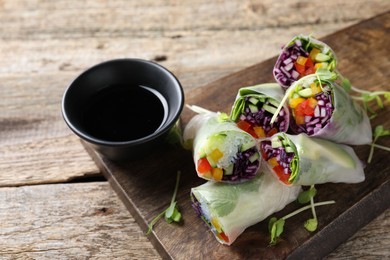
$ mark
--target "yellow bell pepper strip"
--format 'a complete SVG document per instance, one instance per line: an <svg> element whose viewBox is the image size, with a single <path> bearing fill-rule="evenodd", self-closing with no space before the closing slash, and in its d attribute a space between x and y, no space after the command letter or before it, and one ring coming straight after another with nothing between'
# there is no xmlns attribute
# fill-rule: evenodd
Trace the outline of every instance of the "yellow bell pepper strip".
<svg viewBox="0 0 390 260"><path fill-rule="evenodd" d="M217 181L221 181L223 176L223 170L219 168L213 168L212 171L212 175L214 180Z"/></svg>

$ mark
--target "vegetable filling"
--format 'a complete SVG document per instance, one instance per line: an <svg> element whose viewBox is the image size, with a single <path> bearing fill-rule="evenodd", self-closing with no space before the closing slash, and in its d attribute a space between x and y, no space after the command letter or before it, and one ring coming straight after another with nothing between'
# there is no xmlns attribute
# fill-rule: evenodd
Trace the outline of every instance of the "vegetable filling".
<svg viewBox="0 0 390 260"><path fill-rule="evenodd" d="M277 108L280 104L275 100L270 98L262 97L249 96L245 98L244 107L239 118L236 119L237 126L241 129L252 135L255 138L262 138L269 137L273 135L278 132L286 132L288 128L287 118L288 116L287 112L283 109L281 109L274 123L270 124L271 119L276 112Z"/></svg>
<svg viewBox="0 0 390 260"><path fill-rule="evenodd" d="M201 204L193 195L191 196L192 202L192 206L196 213L198 217L202 219L216 236L221 240L226 241L224 242L229 243L229 239L225 233L223 229L216 218L212 218L210 221L210 219L203 211L201 205Z"/></svg>
<svg viewBox="0 0 390 260"><path fill-rule="evenodd" d="M329 47L319 44L311 42L311 38L296 38L290 45L283 50L274 68L274 76L277 81L284 86L289 86L301 77L315 73L317 69L322 68L332 71L336 67L336 62L333 54Z"/></svg>
<svg viewBox="0 0 390 260"><path fill-rule="evenodd" d="M290 140L282 135L277 135L279 136L274 136L271 140L261 141L260 147L263 158L268 164L273 171L283 183L288 184L292 183L296 175L298 168L296 153L296 149L293 143L290 142Z"/></svg>
<svg viewBox="0 0 390 260"><path fill-rule="evenodd" d="M297 133L306 133L309 135L315 134L328 124L332 115L333 111L332 99L329 87L323 83L321 84L315 79L312 83L304 82L300 85L298 85L290 95L289 100L289 106L292 112L292 115L294 119L291 125L292 129Z"/></svg>
<svg viewBox="0 0 390 260"><path fill-rule="evenodd" d="M210 153L199 159L197 163L197 171L201 174L207 179L212 179L216 181L230 181L247 180L251 179L255 177L260 164L260 156L256 148L252 146L251 148L242 147L240 152L238 152L232 162L226 167L219 165L219 161L221 160L224 155L219 149L215 149Z"/></svg>

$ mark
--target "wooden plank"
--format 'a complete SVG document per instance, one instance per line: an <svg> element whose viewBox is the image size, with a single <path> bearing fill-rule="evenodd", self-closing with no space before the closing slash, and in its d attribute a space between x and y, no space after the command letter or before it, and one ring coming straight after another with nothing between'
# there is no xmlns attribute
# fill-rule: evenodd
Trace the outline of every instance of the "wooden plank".
<svg viewBox="0 0 390 260"><path fill-rule="evenodd" d="M0 187L9 186L16 186L36 184L65 182L78 177L95 176L101 173L80 144L78 139L66 126L61 115L61 101L63 90L73 76L64 74L60 76L48 75L12 76L0 76L0 83L1 95L0 106L0 159Z"/></svg>
<svg viewBox="0 0 390 260"><path fill-rule="evenodd" d="M361 0L343 3L343 9L336 8L340 3L336 0L313 4L294 0L282 5L269 0L265 1L186 1L178 3L174 1L152 1L132 2L120 0L115 2L99 1L82 2L78 1L44 1L6 0L0 2L0 49L2 65L0 69L0 164L4 172L0 177L1 186L15 186L44 183L56 183L83 176L95 175L98 170L64 124L60 111L60 102L64 89L75 76L88 67L104 60L126 56L157 60L176 74L187 90L210 82L273 56L279 51L279 45L297 33L315 33L322 36L390 8L388 0L373 0L369 4ZM134 21L141 13L143 18L142 24ZM68 167L73 154L76 158L72 167ZM52 145L51 149L41 149L42 144ZM328 14L325 18L315 9L319 9ZM302 18L311 16L309 21Z"/></svg>
<svg viewBox="0 0 390 260"><path fill-rule="evenodd" d="M145 235L139 228L110 187L107 182L94 182L90 183L42 185L6 188L0 188L0 259L85 259L89 258L100 259L139 259L143 258L159 259L159 255L150 243Z"/></svg>
<svg viewBox="0 0 390 260"><path fill-rule="evenodd" d="M13 188L0 188L0 217L2 221L0 225L0 259L47 259L78 258L111 259L115 258L134 259L161 259L161 257L149 242L147 238L108 184L103 182L90 183L64 184L28 186ZM353 259L369 258L374 259L385 258L389 256L388 247L390 240L390 235L388 231L390 227L390 208L385 213L360 230L349 240L338 248L326 259L355 258ZM163 223L158 223L162 226L169 224Z"/></svg>
<svg viewBox="0 0 390 260"><path fill-rule="evenodd" d="M387 209L386 211L360 230L344 243L339 246L336 250L327 256L326 259L385 259L389 258L390 254L390 250L389 246L390 242L390 232L388 232L390 225L390 209Z"/></svg>
<svg viewBox="0 0 390 260"><path fill-rule="evenodd" d="M101 176L100 172L94 163L90 159L77 138L74 134L61 137L39 139L29 142L3 146L0 152L0 170L1 174L0 183L0 187L6 187L26 185L33 185L45 183L59 183L72 181L77 178L86 177Z"/></svg>
<svg viewBox="0 0 390 260"><path fill-rule="evenodd" d="M107 160L89 149L92 156L135 218L139 223L142 229L146 229L146 224L156 215L163 210L170 198L176 171L180 170L184 173L178 198L185 221L180 227L172 225L159 225L155 228L153 243L162 256L183 259L201 255L205 257L220 258L252 257L277 258L310 256L315 257L325 256L338 245L390 206L390 193L389 166L386 152L377 151L375 159L366 169L366 181L357 185L337 184L318 185L319 194L317 199L321 201L331 199L337 200L337 206L317 209L320 219L319 230L312 236L300 226L309 215L298 216L295 221L290 223L282 242L276 247L268 247L267 223L263 222L250 228L230 247L220 245L200 222L192 211L189 198L189 189L202 183L194 172L191 154L178 148L164 147L139 161L116 163ZM332 46L339 55L341 71L352 80L353 84L362 85L367 89L389 89L383 79L390 76L389 51L386 47L390 38L388 31L390 24L390 12L376 18L346 29L324 38L325 42ZM205 107L209 109L228 112L238 89L243 86L272 81L272 68L276 58L273 58L210 84L187 93L187 102ZM388 128L390 124L386 119L389 108L381 111L379 116L372 121L373 125L383 124ZM357 154L363 159L368 153L368 147L356 147ZM186 110L182 117L184 125L189 119L191 114ZM289 205L280 215L290 212L297 205ZM363 50L370 51L368 56L359 55ZM361 64L370 64L370 66L361 66ZM344 222L348 225L341 226Z"/></svg>
<svg viewBox="0 0 390 260"><path fill-rule="evenodd" d="M100 1L50 1L2 0L0 4L0 51L1 55L0 78L0 166L0 179L3 186L16 186L34 184L63 182L85 175L96 174L97 169L86 154L76 138L67 130L61 119L58 103L65 87L73 77L88 67L103 60L126 56L155 59L175 72L186 89L197 87L271 57L279 51L279 45L297 33L314 33L318 36L323 36L366 18L374 16L390 8L389 0L374 0L369 2L361 0L347 1L330 0L325 2L312 2L293 0L281 5L270 0L262 1L179 1ZM376 245L389 241L381 230L390 230L380 221L370 223L368 230L346 245L348 252L338 251L341 256L366 256L357 240L366 239ZM57 257L45 257L50 251L33 257L29 249L35 247L51 230L43 226L42 230L32 229L24 236L34 238L18 249L9 244L14 251L25 253L26 258L63 258L70 252L65 249L58 252ZM132 240L126 241L114 252L123 251L123 258L140 255L144 247ZM94 248L96 241L86 239L80 250ZM31 222L22 215L18 215L15 226ZM57 203L47 200L46 209L58 208ZM29 207L39 208L35 201L28 200ZM372 256L378 248L378 255L385 250L372 246ZM1 241L13 240L12 234L7 234ZM7 195L7 203L12 203L13 193ZM139 231L131 229L127 234L131 237ZM132 19L142 18L142 26ZM95 203L93 199L85 198L87 203ZM2 258L14 259L16 255L7 257L1 254ZM1 228L11 216L2 220ZM68 218L79 217L76 212ZM39 232L41 236L34 236L34 232ZM42 219L51 217L41 214ZM61 232L68 232L66 226ZM121 214L116 221L121 222ZM78 224L74 221L74 231ZM193 9L194 4L200 11ZM102 246L111 249L108 245Z"/></svg>

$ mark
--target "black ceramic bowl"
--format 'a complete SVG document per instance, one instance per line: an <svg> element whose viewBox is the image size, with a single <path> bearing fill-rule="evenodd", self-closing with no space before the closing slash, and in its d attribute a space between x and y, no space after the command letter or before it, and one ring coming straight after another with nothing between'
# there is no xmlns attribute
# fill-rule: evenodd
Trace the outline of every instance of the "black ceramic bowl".
<svg viewBox="0 0 390 260"><path fill-rule="evenodd" d="M101 63L90 68L78 76L67 88L62 98L62 114L66 123L73 132L103 155L112 160L122 160L139 158L149 150L162 143L179 119L184 103L184 95L182 87L176 77L165 68L153 62L139 59L118 59ZM156 105L156 100L151 104L143 104L142 93L132 90L141 86L148 89L150 93L157 93L163 101L164 115L158 129L146 129L148 122L142 120L153 117L153 112L146 110L151 105ZM125 92L102 94L114 86L120 86ZM117 137L117 132L121 130L124 134L138 129L138 135ZM136 103L123 115L116 117L119 109L119 113L132 103ZM102 99L96 104L95 100L98 95L105 98L110 95L110 99ZM103 135L99 135L97 130L114 130ZM122 105L116 110L109 110L118 103ZM99 121L101 115L105 115L107 121ZM131 130L120 129L122 123ZM118 129L109 129L115 125ZM121 121L118 126L115 120Z"/></svg>

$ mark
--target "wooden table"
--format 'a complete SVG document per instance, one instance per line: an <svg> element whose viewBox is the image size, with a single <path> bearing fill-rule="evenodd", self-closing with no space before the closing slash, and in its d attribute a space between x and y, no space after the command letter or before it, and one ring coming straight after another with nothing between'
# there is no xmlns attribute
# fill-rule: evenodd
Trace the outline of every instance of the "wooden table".
<svg viewBox="0 0 390 260"><path fill-rule="evenodd" d="M274 56L279 53L279 47L297 33L312 33L320 37L336 31L363 20L390 10L389 0L356 1L290 1L284 4L274 1L159 1L43 1L0 0L0 146L0 259L29 258L55 259L60 258L161 258L101 174L79 141L65 125L61 117L60 104L64 89L74 77L89 66L105 60L123 57L136 57L157 61L175 73L187 91ZM390 210L387 210L334 251L328 258L390 258Z"/></svg>

